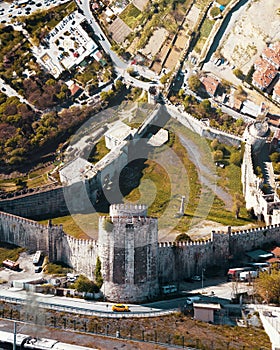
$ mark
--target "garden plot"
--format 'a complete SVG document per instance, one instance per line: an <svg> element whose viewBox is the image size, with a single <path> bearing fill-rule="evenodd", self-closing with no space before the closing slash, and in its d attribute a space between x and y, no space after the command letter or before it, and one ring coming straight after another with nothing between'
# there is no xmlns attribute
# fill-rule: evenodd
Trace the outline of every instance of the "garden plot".
<svg viewBox="0 0 280 350"><path fill-rule="evenodd" d="M112 35L113 40L117 42L118 43L122 43L125 39L130 33L132 31L129 26L125 23L119 18L116 18L113 23L109 26L109 31Z"/></svg>
<svg viewBox="0 0 280 350"><path fill-rule="evenodd" d="M143 54L149 58L151 58L156 55L159 50L166 39L168 35L168 31L164 28L159 28L157 29L156 29L151 38L150 38L148 43L142 51Z"/></svg>
<svg viewBox="0 0 280 350"><path fill-rule="evenodd" d="M143 11L148 3L150 1L148 0L133 0L132 2L134 6L138 8L141 11Z"/></svg>
<svg viewBox="0 0 280 350"><path fill-rule="evenodd" d="M197 22L199 17L200 11L200 9L195 6L192 6L187 16L186 17L186 23L187 23L189 28L193 28Z"/></svg>

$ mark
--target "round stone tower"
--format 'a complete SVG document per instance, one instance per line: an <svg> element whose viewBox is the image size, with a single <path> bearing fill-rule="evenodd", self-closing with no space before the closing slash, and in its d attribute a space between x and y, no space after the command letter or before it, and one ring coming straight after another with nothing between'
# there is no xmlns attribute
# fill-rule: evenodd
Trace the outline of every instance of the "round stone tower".
<svg viewBox="0 0 280 350"><path fill-rule="evenodd" d="M159 294L158 273L158 235L157 218L152 218L147 216L147 207L143 205L134 205L117 204L111 205L109 216L100 217L99 222L99 228L98 249L102 267L102 273L104 282L102 288L104 294L108 300L116 302L137 302L149 300Z"/></svg>
<svg viewBox="0 0 280 350"><path fill-rule="evenodd" d="M262 121L255 121L247 126L247 127L244 133L244 138L245 142L246 142L252 146L252 150L254 153L258 153L262 148L266 141L270 133L270 129L268 124L266 120Z"/></svg>

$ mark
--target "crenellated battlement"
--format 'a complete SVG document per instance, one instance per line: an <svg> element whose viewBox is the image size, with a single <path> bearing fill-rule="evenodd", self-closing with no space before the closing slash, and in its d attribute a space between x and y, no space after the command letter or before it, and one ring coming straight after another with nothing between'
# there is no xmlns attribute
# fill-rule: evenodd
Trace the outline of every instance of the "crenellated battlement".
<svg viewBox="0 0 280 350"><path fill-rule="evenodd" d="M92 239L79 239L71 236L67 234L65 234L68 242L72 245L83 245L94 246L98 247L97 241Z"/></svg>
<svg viewBox="0 0 280 350"><path fill-rule="evenodd" d="M143 204L113 204L110 206L110 210L109 215L112 217L122 217L141 216L147 216L147 206Z"/></svg>
<svg viewBox="0 0 280 350"><path fill-rule="evenodd" d="M205 246L210 244L211 243L212 243L211 239L207 239L209 240L199 241L190 241L174 242L160 242L158 243L158 247L162 248L165 247L180 247L201 246Z"/></svg>
<svg viewBox="0 0 280 350"><path fill-rule="evenodd" d="M47 225L41 224L33 220L28 219L15 215L3 212L0 212L0 220L1 218L6 219L8 219L13 222L19 223L26 224L33 226L35 226L40 229L44 229L48 227Z"/></svg>

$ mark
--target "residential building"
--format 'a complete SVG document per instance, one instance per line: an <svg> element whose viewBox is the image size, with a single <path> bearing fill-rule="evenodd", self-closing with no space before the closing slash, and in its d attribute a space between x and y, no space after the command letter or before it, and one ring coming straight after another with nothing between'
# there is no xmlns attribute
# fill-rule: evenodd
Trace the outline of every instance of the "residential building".
<svg viewBox="0 0 280 350"><path fill-rule="evenodd" d="M262 57L272 65L278 70L279 70L280 66L280 42L277 42L264 49L262 53Z"/></svg>
<svg viewBox="0 0 280 350"><path fill-rule="evenodd" d="M273 90L273 94L272 96L275 101L279 103L280 103L280 80L278 80L278 81L275 85Z"/></svg>
<svg viewBox="0 0 280 350"><path fill-rule="evenodd" d="M211 97L214 97L217 91L219 85L219 81L216 79L210 76L206 76L201 79L202 84L203 84L206 91Z"/></svg>
<svg viewBox="0 0 280 350"><path fill-rule="evenodd" d="M257 60L255 64L256 71L254 73L252 79L252 84L256 86L258 88L263 91L265 90L269 90L270 87L277 76L278 73L276 68L274 66L263 60Z"/></svg>

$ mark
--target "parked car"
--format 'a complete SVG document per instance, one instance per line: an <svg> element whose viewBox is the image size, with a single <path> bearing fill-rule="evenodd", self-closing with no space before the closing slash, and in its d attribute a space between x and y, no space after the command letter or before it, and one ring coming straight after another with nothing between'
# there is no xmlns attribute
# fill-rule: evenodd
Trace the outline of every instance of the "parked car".
<svg viewBox="0 0 280 350"><path fill-rule="evenodd" d="M35 267L35 273L40 273L42 270L42 266L39 266Z"/></svg>
<svg viewBox="0 0 280 350"><path fill-rule="evenodd" d="M199 296L190 296L192 297L188 297L186 300L186 304L188 305L192 305L193 303L201 300L201 297Z"/></svg>
<svg viewBox="0 0 280 350"><path fill-rule="evenodd" d="M123 304L114 304L112 307L112 311L117 312L129 312L130 310L128 306Z"/></svg>
<svg viewBox="0 0 280 350"><path fill-rule="evenodd" d="M201 276L197 275L193 276L190 278L194 281L201 281Z"/></svg>

